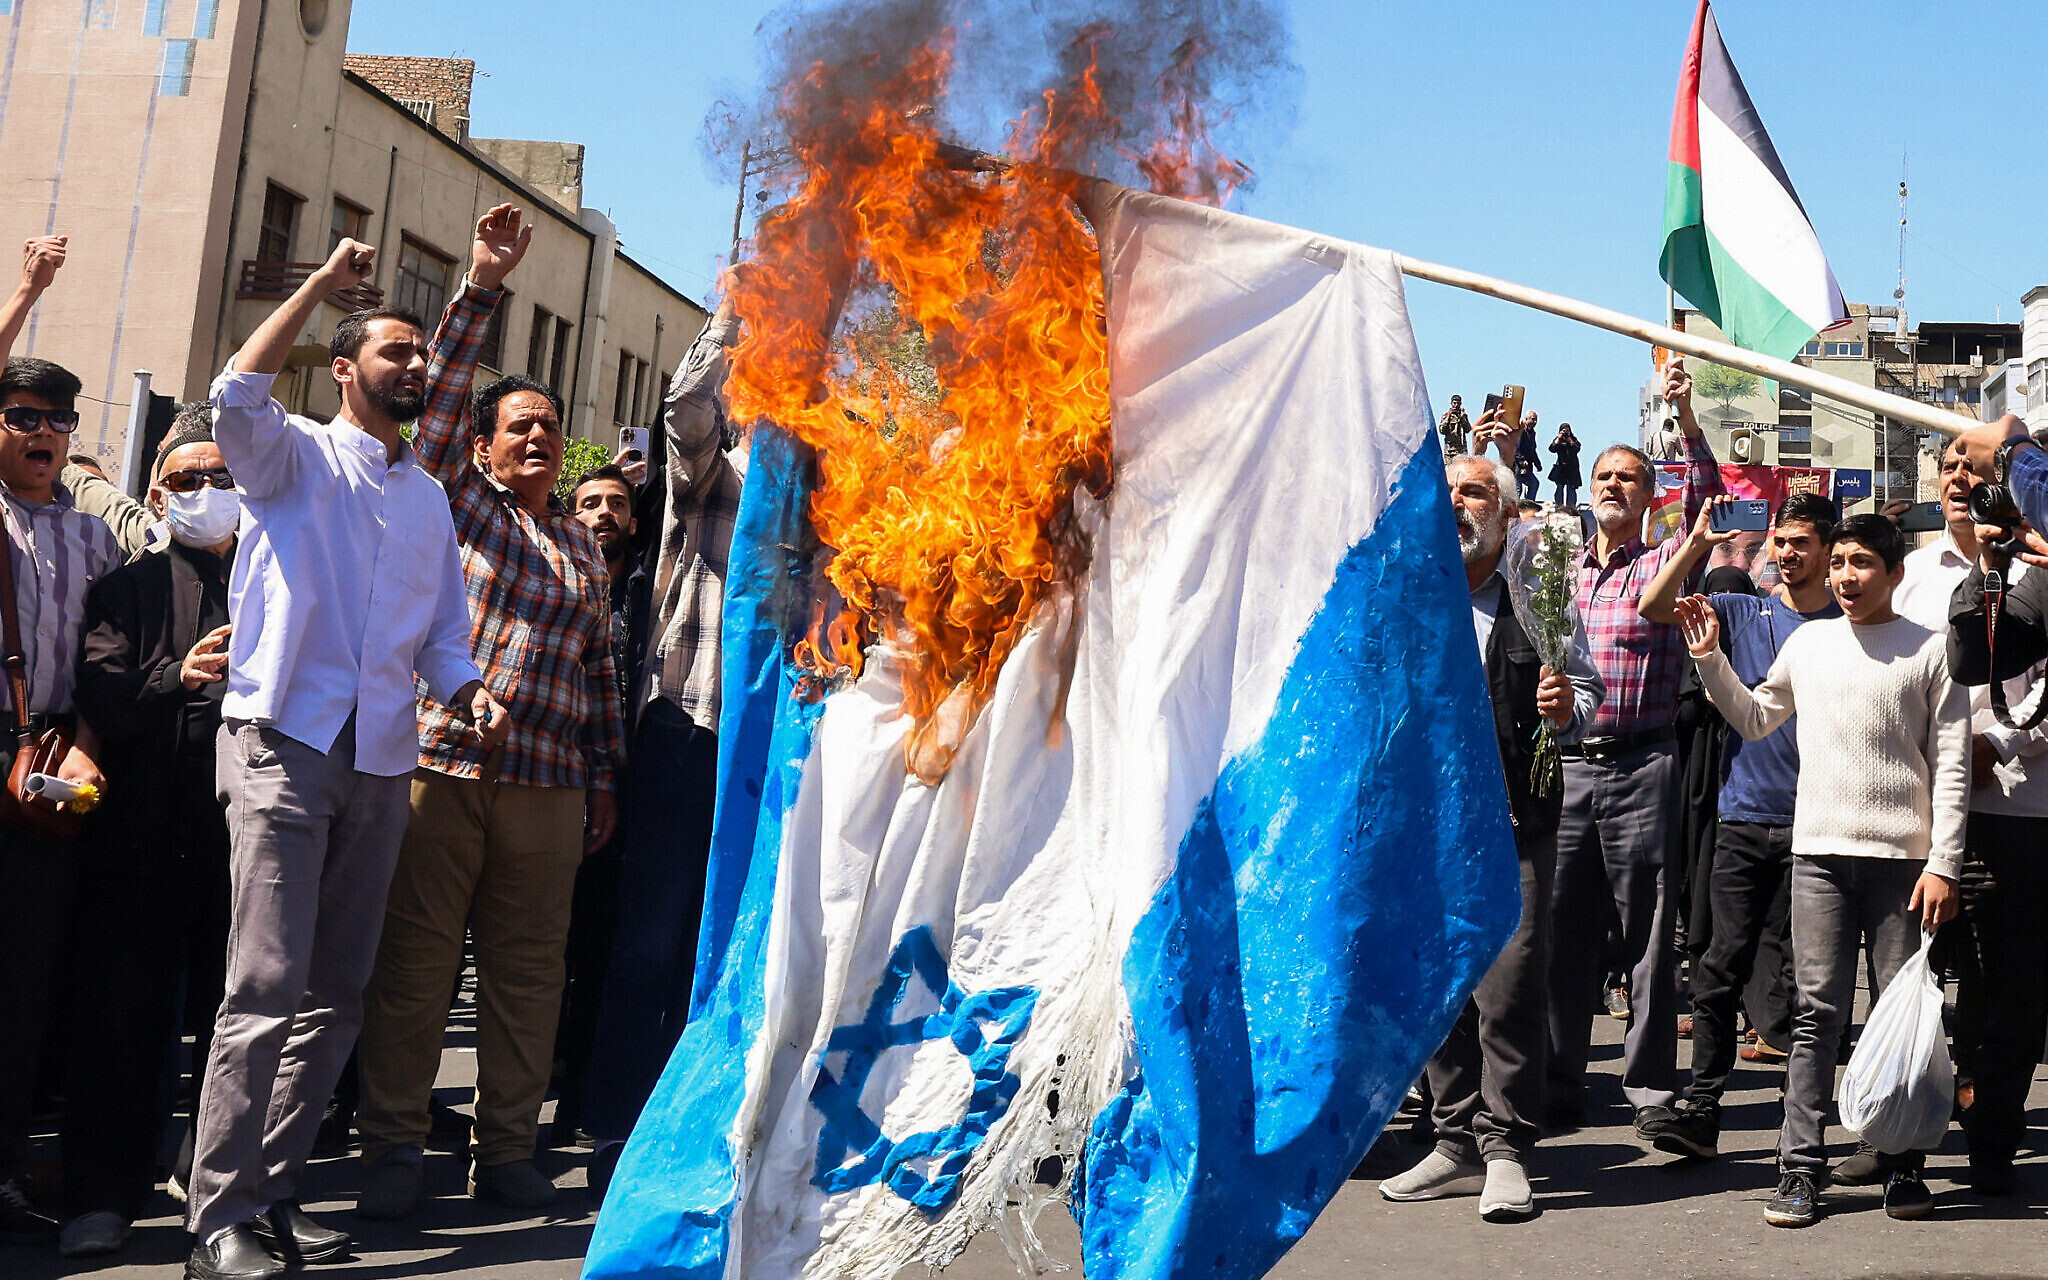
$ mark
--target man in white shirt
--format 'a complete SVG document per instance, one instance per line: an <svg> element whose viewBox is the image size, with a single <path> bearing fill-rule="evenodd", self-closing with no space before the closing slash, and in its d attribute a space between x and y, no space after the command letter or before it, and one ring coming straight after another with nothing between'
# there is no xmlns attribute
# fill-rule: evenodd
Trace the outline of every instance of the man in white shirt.
<svg viewBox="0 0 2048 1280"><path fill-rule="evenodd" d="M2014 1189L2013 1152L2024 1132L2024 1098L2041 1045L2038 1031L2030 1047L2022 1045L2037 1017L2028 1000L2043 981L2032 948L2048 931L2041 895L2047 885L2036 864L2048 864L2048 725L2020 731L2001 724L1992 709L1987 684L1971 689L1973 776L1961 887L1962 914L1944 928L1937 953L1958 981L1953 1043L1964 1132L1970 1141L1970 1186L1981 1195L2006 1195ZM1941 539L1908 555L1904 580L1894 598L1898 612L1935 631L1950 631L1955 591L1971 574L1985 550L1968 512L1968 490L1991 477L1977 472L1959 441L1943 452L1939 495L1947 527ZM2024 690L2041 684L2048 666L2038 664L2007 686L2020 723L2034 703L2019 704ZM2005 573L2016 586L2032 570L2016 558ZM2011 1095L2015 1054L2022 1084L2017 1099Z"/></svg>
<svg viewBox="0 0 2048 1280"><path fill-rule="evenodd" d="M230 588L231 654L216 777L230 816L232 918L225 986L200 1101L187 1222L196 1239L187 1280L255 1280L347 1252L348 1236L310 1222L292 1199L328 1099L354 1042L409 805L409 783L418 754L415 673L431 696L468 718L481 744L502 745L510 720L484 688L470 653L470 621L448 500L399 434L401 423L418 416L426 389L426 338L418 318L391 310L352 313L337 326L329 349L343 409L328 425L288 415L269 393L295 342L326 298L370 279L375 250L348 240L252 336L213 385L217 443L244 493L244 514Z"/></svg>

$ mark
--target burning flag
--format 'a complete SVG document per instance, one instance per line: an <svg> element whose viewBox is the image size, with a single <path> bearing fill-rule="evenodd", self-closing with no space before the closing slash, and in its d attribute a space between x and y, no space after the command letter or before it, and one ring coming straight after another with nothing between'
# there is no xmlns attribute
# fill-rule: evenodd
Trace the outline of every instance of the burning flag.
<svg viewBox="0 0 2048 1280"><path fill-rule="evenodd" d="M1681 74L1672 127L1661 276L1742 348L1789 360L1819 331L1847 319L1846 303L1814 231L1726 49L1707 0L1700 0Z"/></svg>
<svg viewBox="0 0 2048 1280"><path fill-rule="evenodd" d="M944 1265L980 1230L996 1229L1023 1266L1047 1265L1032 1223L1055 1196L1071 1201L1092 1280L1262 1276L1345 1182L1515 924L1518 878L1503 784L1427 396L1394 256L1070 172L1115 126L1092 37L1083 33L1067 83L1016 127L1009 166L991 173L942 145L926 109L945 85L943 40L896 68L813 66L784 106L800 176L731 285L745 327L725 388L734 418L756 424L727 588L719 806L691 1019L617 1169L588 1255L585 1276L885 1280L907 1265ZM1129 155L1156 185L1217 197L1243 171L1201 161L1199 115L1169 110L1168 147Z"/></svg>

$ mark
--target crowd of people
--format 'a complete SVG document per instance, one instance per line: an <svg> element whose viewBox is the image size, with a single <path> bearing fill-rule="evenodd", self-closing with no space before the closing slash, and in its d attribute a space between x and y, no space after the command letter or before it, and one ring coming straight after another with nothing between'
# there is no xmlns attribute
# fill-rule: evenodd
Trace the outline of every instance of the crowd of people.
<svg viewBox="0 0 2048 1280"><path fill-rule="evenodd" d="M328 343L340 410L326 423L287 413L272 386L325 303L371 279L376 250L349 239L249 336L198 403L181 407L137 502L68 447L81 381L56 362L7 357L0 379L0 610L11 722L0 831L0 1240L81 1257L118 1252L160 1181L185 1202L195 1280L252 1280L346 1254L348 1234L299 1210L298 1181L314 1151L360 1142L358 1216L401 1221L421 1205L444 1030L467 962L475 968L477 1084L466 1191L525 1212L546 1209L558 1191L536 1162L544 1102L556 1099L551 1141L587 1143L598 1195L687 1018L716 784L722 594L741 487L719 395L737 319L724 307L692 345L664 400L660 446L562 484L564 407L556 389L518 374L475 385L486 333L532 238L521 211L500 205L478 221L468 273L437 323L390 307L349 313ZM1776 510L1761 573L1714 567L1721 478L1676 365L1663 388L1683 437L1687 533L1649 547L1641 534L1656 482L1649 457L1617 445L1594 458L1572 651L1558 672L1541 664L1507 587L1504 539L1537 494L1536 416L1468 419L1457 396L1439 426L1522 872L1522 921L1424 1075L1436 1149L1379 1189L1391 1201L1476 1192L1489 1220L1534 1212L1528 1169L1541 1136L1586 1119L1592 1022L1604 1009L1628 1020L1619 1085L1644 1144L1693 1160L1717 1155L1722 1095L1737 1057L1786 1065L1774 1225L1812 1222L1826 1184L1881 1181L1893 1217L1928 1211L1921 1152L1864 1149L1831 1170L1824 1125L1863 950L1880 991L1929 930L1960 985L1954 1040L1973 1188L2008 1193L2048 999L2048 730L2011 728L1988 672L2041 668L2048 548L2021 525L2022 562L2002 558L2007 530L1972 519L1970 486L2004 478L2048 508L2048 461L1986 436L1957 443L1942 471L1947 534L1910 555L1896 526L1807 495ZM20 284L0 307L0 358L70 251L54 236L28 242ZM1551 442L1556 505L1578 510L1581 446L1567 424ZM1560 786L1534 784L1536 728L1547 720L1565 746ZM60 1175L22 1158L36 1118L55 1116ZM197 1083L181 1151L164 1141L185 1072ZM2012 584L2011 608L1985 632L1986 571ZM1679 1081L1679 1036L1692 1038L1691 1079Z"/></svg>
<svg viewBox="0 0 2048 1280"><path fill-rule="evenodd" d="M718 396L734 318L722 311L692 346L665 401L660 448L623 454L563 487L563 405L557 390L518 374L475 385L486 332L533 235L520 210L501 205L478 221L468 274L437 324L395 308L355 311L335 325L329 347L340 410L328 423L286 413L272 385L325 303L371 278L376 251L348 239L241 345L202 402L180 407L137 502L66 445L78 422L79 378L50 360L7 357L0 379L0 605L12 720L0 829L0 1241L83 1257L119 1252L160 1181L184 1204L196 1280L246 1280L345 1255L350 1237L299 1210L298 1181L314 1150L361 1144L360 1216L402 1220L419 1207L444 1032L467 960L474 963L477 1079L467 1192L530 1213L553 1203L558 1189L536 1163L545 1100L557 1098L551 1141L589 1144L592 1191L602 1189L687 1015L715 789L721 598L740 485ZM21 281L0 309L0 358L71 252L62 236L28 242ZM54 1118L58 1159L29 1167L27 1141L38 1118ZM164 1141L186 1071L196 1084L181 1150Z"/></svg>
<svg viewBox="0 0 2048 1280"><path fill-rule="evenodd" d="M1814 1223L1829 1186L1881 1184L1884 1212L1908 1220L1931 1211L1922 1151L1863 1143L1835 1164L1825 1136L1838 1065L1849 1051L1860 955L1868 966L1872 1002L1922 947L1957 987L1950 1037L1972 1194L2011 1195L2028 1094L2048 1038L2048 733L2033 717L2048 654L2048 541L2048 459L2013 418L1968 433L1945 449L1939 480L1946 531L1917 551L1886 514L1847 515L1818 494L1793 494L1775 508L1760 560L1716 560L1740 533L1714 510L1731 499L1692 409L1690 375L1674 363L1663 381L1685 467L1682 532L1650 546L1643 533L1656 482L1652 458L1627 444L1604 448L1592 463L1590 529L1576 558L1577 625L1564 671L1541 664L1510 592L1503 550L1522 509L1536 418L1465 420L1457 397L1439 426L1522 870L1523 916L1418 1086L1436 1145L1417 1165L1379 1184L1391 1202L1477 1194L1482 1218L1513 1221L1536 1212L1527 1169L1541 1136L1583 1125L1593 1102L1586 1069L1594 1019L1604 1011L1626 1021L1619 1087L1641 1144L1690 1161L1718 1157L1723 1097L1737 1058L1783 1067L1777 1183L1763 1217L1780 1228ZM1535 728L1545 719L1564 742L1561 785L1547 795L1531 786ZM1691 1039L1690 1076L1679 1075L1678 1039Z"/></svg>

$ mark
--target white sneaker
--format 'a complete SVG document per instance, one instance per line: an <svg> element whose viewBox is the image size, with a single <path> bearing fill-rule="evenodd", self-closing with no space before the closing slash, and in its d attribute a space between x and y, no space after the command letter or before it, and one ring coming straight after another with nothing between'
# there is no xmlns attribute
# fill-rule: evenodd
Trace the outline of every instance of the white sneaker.
<svg viewBox="0 0 2048 1280"><path fill-rule="evenodd" d="M1479 1193L1485 1181L1484 1171L1476 1164L1461 1163L1435 1150L1410 1170L1381 1182L1378 1189L1386 1200L1398 1202L1420 1201Z"/></svg>
<svg viewBox="0 0 2048 1280"><path fill-rule="evenodd" d="M1479 1206L1481 1217L1487 1221L1512 1221L1532 1217L1535 1211L1531 1189L1525 1170L1517 1159L1500 1159L1487 1162Z"/></svg>
<svg viewBox="0 0 2048 1280"><path fill-rule="evenodd" d="M82 1215L65 1224L59 1236L58 1249L60 1256L74 1258L108 1255L119 1251L127 1239L130 1228L129 1222L113 1211L101 1210Z"/></svg>

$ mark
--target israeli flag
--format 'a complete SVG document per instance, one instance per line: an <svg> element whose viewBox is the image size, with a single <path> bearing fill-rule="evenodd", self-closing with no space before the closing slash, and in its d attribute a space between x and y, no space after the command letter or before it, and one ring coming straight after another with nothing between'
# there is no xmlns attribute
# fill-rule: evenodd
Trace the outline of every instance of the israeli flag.
<svg viewBox="0 0 2048 1280"><path fill-rule="evenodd" d="M1089 199L1107 273L1115 485L1100 504L1081 500L1094 554L1083 580L1042 607L945 778L931 786L906 775L900 672L879 649L858 681L813 706L795 700L790 650L810 619L809 454L769 428L754 446L728 583L719 807L691 1021L619 1164L588 1255L586 1276L882 1280L908 1264L944 1265L981 1229L996 1229L1026 1264L1037 1258L1030 1220L1056 1189L1078 1219L1090 1280L1261 1276L1308 1227L1378 1134L1518 919L1519 881L1499 762L1425 384L1391 254L1101 183Z"/></svg>

